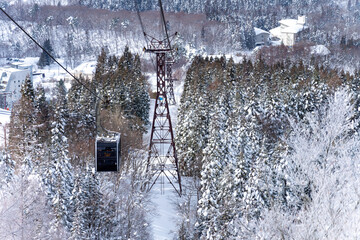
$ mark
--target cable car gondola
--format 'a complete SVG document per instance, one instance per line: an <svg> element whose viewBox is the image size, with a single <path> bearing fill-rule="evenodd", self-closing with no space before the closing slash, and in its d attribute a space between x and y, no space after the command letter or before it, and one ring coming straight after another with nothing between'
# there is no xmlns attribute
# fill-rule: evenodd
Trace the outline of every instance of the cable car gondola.
<svg viewBox="0 0 360 240"><path fill-rule="evenodd" d="M95 148L96 164L95 164L97 173L98 172L115 172L119 171L119 168L121 156L121 141L120 134L114 134L114 137L100 137L98 136L95 143Z"/></svg>

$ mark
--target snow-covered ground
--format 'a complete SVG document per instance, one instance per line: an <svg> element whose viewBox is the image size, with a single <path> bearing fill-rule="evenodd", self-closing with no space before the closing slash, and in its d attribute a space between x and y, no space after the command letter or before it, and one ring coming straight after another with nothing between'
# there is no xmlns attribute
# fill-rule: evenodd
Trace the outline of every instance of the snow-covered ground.
<svg viewBox="0 0 360 240"><path fill-rule="evenodd" d="M152 218L152 223L154 240L170 240L174 239L174 234L177 230L176 222L177 224L178 214L175 207L175 203L179 201L180 199L179 195L175 191L171 185L171 184L167 182L167 179L158 179L157 183L153 187L151 191L152 195L152 202L155 204L156 210ZM162 180L164 184L162 186Z"/></svg>

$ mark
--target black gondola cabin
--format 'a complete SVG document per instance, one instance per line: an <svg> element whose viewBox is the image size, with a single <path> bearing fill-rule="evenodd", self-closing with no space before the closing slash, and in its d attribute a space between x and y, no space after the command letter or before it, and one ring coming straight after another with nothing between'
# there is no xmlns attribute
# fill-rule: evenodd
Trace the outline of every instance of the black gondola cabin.
<svg viewBox="0 0 360 240"><path fill-rule="evenodd" d="M120 134L119 134L114 137L97 137L95 145L95 149L96 171L99 172L115 172L119 171L119 168L121 156L121 145Z"/></svg>

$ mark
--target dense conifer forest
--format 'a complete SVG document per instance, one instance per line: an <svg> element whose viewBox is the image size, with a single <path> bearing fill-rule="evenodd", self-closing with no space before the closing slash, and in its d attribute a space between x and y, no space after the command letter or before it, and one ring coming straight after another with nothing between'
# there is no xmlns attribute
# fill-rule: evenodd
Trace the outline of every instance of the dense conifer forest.
<svg viewBox="0 0 360 240"><path fill-rule="evenodd" d="M347 222L336 224L339 232L319 229L320 225L309 227L308 217L314 220L333 221L342 216L341 212L332 217L330 212L351 207L357 212L355 204L346 205L358 198L355 193L350 199L337 193L338 184L330 185L332 180L340 181L344 171L352 171L354 175L348 176L354 184L358 174L347 165L356 160L358 139L359 73L352 75L341 73L323 66L318 62L304 65L301 60L294 63L283 61L271 64L266 63L260 58L253 62L245 59L242 63L235 64L232 59L218 58L204 58L200 56L195 58L187 72L179 113L179 122L177 126L177 144L181 171L184 176L194 177L194 182L191 186L196 186L198 204L196 213L189 211L180 231L181 239L235 239L239 236L243 239L255 239L260 236L265 239L292 239L307 234L312 237L330 234L334 237L346 228ZM319 200L320 194L329 195L336 194L334 198ZM300 222L288 222L277 217L289 219L294 218ZM329 209L318 208L328 200ZM192 225L186 224L192 214ZM326 220L320 216L330 214ZM348 158L348 164L341 161ZM341 179L345 185L347 180Z"/></svg>
<svg viewBox="0 0 360 240"><path fill-rule="evenodd" d="M179 80L175 82L178 104L172 107L171 115L176 112L174 132L183 190L182 197L170 200L176 209L174 239L356 239L360 237L359 183L360 175L360 122L360 1L242 0L170 0L164 2L169 33L179 32L173 43L176 54L173 76ZM150 104L154 95L155 63L141 51L146 44L136 11L142 14L147 32L154 33L160 28L158 2L154 0L133 1L115 0L71 0L0 1L0 6L8 11L33 36L68 67L73 69L84 61L97 60L92 80L80 74L79 81L50 79L53 88L35 85L28 76L21 88L21 97L11 111L7 145L0 153L0 239L154 239L152 221L159 213L147 188L150 184L147 172L148 146L145 140L151 125ZM27 41L5 16L0 15L0 59L38 57L39 71L49 69L53 61L31 42ZM277 44L255 48L255 27L267 30L278 26L281 19L294 18L305 14L308 29L294 46ZM95 143L99 125L108 131L121 133L121 164L119 174L94 172ZM314 51L320 46L327 48L327 54Z"/></svg>
<svg viewBox="0 0 360 240"><path fill-rule="evenodd" d="M144 170L143 157L140 153L133 153L132 149L142 147L139 143L139 137L149 123L149 97L147 84L141 72L139 56L132 54L127 47L121 57L107 56L104 49L98 58L95 77L92 81L81 78L83 85L74 82L68 92L63 81L59 81L53 91L53 99L47 100L43 87L35 89L29 77L22 87L21 98L11 116L9 139L9 153L3 152L0 159L2 190L1 201L1 225L0 238L7 239L14 237L16 239L123 239L133 238L140 239L149 239L147 210L146 210L148 195L140 190L146 178L140 173ZM103 124L107 129L123 133L123 141L128 143L123 145L122 170L121 175L104 174L100 176L94 172L94 163L93 156L96 133L95 114L96 97L87 89L92 89L102 99L108 99L100 103ZM139 224L142 228L138 229Z"/></svg>

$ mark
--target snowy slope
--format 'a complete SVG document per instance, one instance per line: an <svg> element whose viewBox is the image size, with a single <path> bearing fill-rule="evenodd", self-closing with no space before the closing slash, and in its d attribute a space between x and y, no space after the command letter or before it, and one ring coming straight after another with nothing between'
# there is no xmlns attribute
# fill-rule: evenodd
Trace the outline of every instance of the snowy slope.
<svg viewBox="0 0 360 240"><path fill-rule="evenodd" d="M179 217L177 213L175 203L179 201L180 199L179 195L175 192L172 186L168 183L166 179L163 179L165 185L161 185L162 180L160 178L154 186L152 190L152 200L155 204L156 210L152 218L152 223L154 240L170 240L174 239L174 233L176 233L177 228L176 224ZM164 191L162 194L162 186Z"/></svg>

